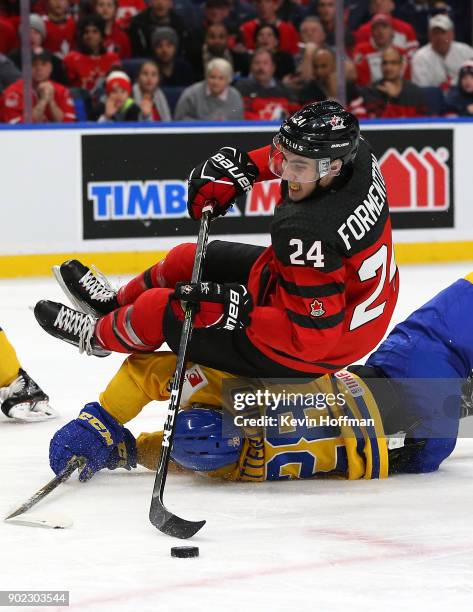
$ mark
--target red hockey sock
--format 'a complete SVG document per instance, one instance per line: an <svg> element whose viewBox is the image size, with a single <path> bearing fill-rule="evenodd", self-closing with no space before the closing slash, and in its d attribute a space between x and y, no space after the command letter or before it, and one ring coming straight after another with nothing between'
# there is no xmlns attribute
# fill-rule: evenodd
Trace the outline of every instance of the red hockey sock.
<svg viewBox="0 0 473 612"><path fill-rule="evenodd" d="M160 288L154 288L146 291L139 296L133 304L124 306L98 320L95 330L96 337L100 344L106 349L122 353L151 352L159 348L164 341L163 330L163 322L164 314L172 289Z"/></svg>
<svg viewBox="0 0 473 612"><path fill-rule="evenodd" d="M196 245L192 243L184 243L170 250L165 258L147 270L131 280L128 284L120 288L117 295L117 300L120 305L133 304L141 294L149 289L161 287L174 288L176 282L190 280L195 256Z"/></svg>

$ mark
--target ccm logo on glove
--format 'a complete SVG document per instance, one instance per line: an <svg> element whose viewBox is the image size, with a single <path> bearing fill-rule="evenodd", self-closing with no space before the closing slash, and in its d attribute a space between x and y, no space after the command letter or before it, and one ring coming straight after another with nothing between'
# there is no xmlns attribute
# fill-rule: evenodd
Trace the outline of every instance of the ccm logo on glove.
<svg viewBox="0 0 473 612"><path fill-rule="evenodd" d="M86 421L103 437L108 447L114 444L110 432L102 422L91 414L83 411L79 415L78 419Z"/></svg>

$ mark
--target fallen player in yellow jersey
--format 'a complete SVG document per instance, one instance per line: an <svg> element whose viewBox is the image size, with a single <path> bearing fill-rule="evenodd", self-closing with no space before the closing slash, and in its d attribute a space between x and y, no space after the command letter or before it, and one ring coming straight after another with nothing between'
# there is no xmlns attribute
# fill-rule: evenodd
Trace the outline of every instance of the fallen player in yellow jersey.
<svg viewBox="0 0 473 612"><path fill-rule="evenodd" d="M471 390L465 383L473 367L473 274L447 288L397 326L363 366L352 366L343 371L308 381L262 381L244 380L216 370L193 364L188 368L176 425L172 456L174 462L184 468L231 480L258 481L333 476L351 479L386 478L390 473L407 472L413 473L434 471L454 449L461 413L463 386L465 405L471 404ZM85 405L78 418L58 430L50 444L50 465L57 474L74 454L83 455L88 462L79 479L86 480L100 469L122 467L129 469L139 464L155 470L163 432L142 433L136 440L123 425L134 418L151 400L167 400L176 358L172 353L159 352L129 356L100 397L100 401ZM254 400L258 390L273 393L265 409L255 410ZM271 419L261 427L257 419ZM288 398L290 392L301 394Z"/></svg>

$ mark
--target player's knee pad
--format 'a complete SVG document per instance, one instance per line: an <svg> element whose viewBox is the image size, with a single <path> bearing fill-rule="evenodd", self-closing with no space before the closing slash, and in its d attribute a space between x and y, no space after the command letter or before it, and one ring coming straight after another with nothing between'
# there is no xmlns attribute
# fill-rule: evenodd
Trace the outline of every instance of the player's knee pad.
<svg viewBox="0 0 473 612"><path fill-rule="evenodd" d="M171 249L166 256L160 263L160 275L164 282L164 286L173 288L177 282L190 280L192 273L193 265L195 257L196 244L192 243L183 243Z"/></svg>
<svg viewBox="0 0 473 612"><path fill-rule="evenodd" d="M223 419L221 410L208 407L196 407L178 413L176 420L176 426L171 454L172 459L181 466L194 471L209 471L218 469L236 462L239 458L243 440L240 430L230 422L225 427L225 434L223 434Z"/></svg>

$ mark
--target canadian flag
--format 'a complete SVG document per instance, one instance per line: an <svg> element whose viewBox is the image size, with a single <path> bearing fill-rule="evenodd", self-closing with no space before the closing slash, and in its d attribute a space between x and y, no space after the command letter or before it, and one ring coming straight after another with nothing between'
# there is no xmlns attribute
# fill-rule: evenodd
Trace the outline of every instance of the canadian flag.
<svg viewBox="0 0 473 612"><path fill-rule="evenodd" d="M447 162L449 158L449 152L444 146L436 150L430 147L424 147L420 152L411 146L401 153L391 146L380 159L379 165L386 182L388 199L390 209L406 211L433 211L448 210L450 205L450 172Z"/></svg>

